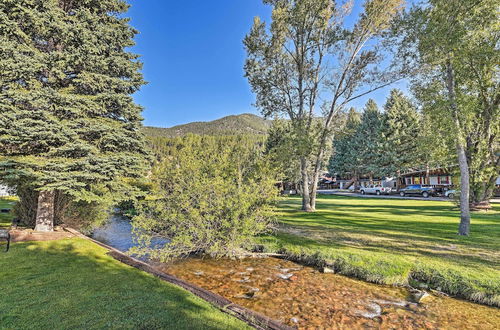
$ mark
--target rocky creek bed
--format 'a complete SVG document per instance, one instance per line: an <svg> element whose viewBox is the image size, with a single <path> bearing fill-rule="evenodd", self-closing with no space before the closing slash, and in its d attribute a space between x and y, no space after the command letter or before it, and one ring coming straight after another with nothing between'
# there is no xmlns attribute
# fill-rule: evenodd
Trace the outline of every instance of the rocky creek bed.
<svg viewBox="0 0 500 330"><path fill-rule="evenodd" d="M178 260L167 264L154 263L156 268L218 294L234 302L291 326L305 329L312 328L361 329L369 328L386 329L500 329L500 309L433 294L422 296L423 292L413 292L405 288L397 288L372 284L335 274L321 272L314 268L300 265L290 261L276 258L249 258L236 260L228 259L216 260L208 258L190 258ZM125 218L114 217L108 225L96 231L93 238L124 251L134 245L129 223Z"/></svg>
<svg viewBox="0 0 500 330"><path fill-rule="evenodd" d="M419 302L422 292L412 292L405 288L399 288L376 285L334 274L324 274L313 268L302 266L290 261L273 258L249 258L241 260L222 260L190 258L159 266L162 270L227 298L241 305L266 315L288 325L306 329L311 328L361 329L369 328L396 329L500 329L500 310L494 307L484 306L448 297L431 294L427 295Z"/></svg>

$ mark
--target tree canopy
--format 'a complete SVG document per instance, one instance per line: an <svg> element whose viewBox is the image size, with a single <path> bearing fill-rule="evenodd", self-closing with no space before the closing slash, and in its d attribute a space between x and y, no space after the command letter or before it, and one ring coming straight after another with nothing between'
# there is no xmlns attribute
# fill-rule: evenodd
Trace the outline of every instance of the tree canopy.
<svg viewBox="0 0 500 330"><path fill-rule="evenodd" d="M448 140L446 135L452 137L451 142L455 150L460 170L461 184L461 222L459 233L466 236L469 232L470 215L468 203L486 200L491 196L492 188L500 170L500 158L497 153L500 122L500 99L498 73L498 63L500 54L498 50L499 33L498 12L498 2L494 0L479 1L475 0L428 0L425 5L413 7L403 18L396 34L401 41L400 53L401 59L415 74L411 77L416 96L422 104L424 115L433 118L428 122L437 127L436 132L445 132L444 140Z"/></svg>
<svg viewBox="0 0 500 330"><path fill-rule="evenodd" d="M269 0L263 2L272 5L272 22L269 28L258 17L254 21L254 25L244 41L248 55L245 67L246 75L257 98L256 105L265 116L284 116L291 120L298 147L295 155L300 163L302 182L303 210L314 212L317 186L320 173L324 169L334 132L334 123L346 108L351 101L389 84L398 78L399 70L394 70L394 63L383 60L384 48L387 44L381 42L382 35L391 25L393 19L402 8L403 0L368 0L364 2L364 10L352 26L346 23L345 19L351 12L352 2L338 4L330 0Z"/></svg>
<svg viewBox="0 0 500 330"><path fill-rule="evenodd" d="M70 196L74 199L91 201L99 199L99 194L95 194L91 187L96 184L111 186L116 183L116 178L139 175L145 168L145 146L141 131L141 107L135 104L131 95L144 84L137 55L130 52L126 49L134 44L133 39L137 31L129 26L128 19L123 17L129 7L124 0L87 1L53 0L47 1L25 0L8 0L0 2L0 55L1 59L0 94L0 179L14 186L23 185L39 192L39 214L45 213L47 217L37 224L38 229L52 230L55 191Z"/></svg>

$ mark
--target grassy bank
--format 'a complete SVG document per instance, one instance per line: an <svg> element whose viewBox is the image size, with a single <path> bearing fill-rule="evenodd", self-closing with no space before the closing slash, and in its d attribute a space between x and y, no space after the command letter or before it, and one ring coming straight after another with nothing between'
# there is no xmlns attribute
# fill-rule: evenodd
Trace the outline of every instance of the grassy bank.
<svg viewBox="0 0 500 330"><path fill-rule="evenodd" d="M177 287L161 281L151 275L125 265L106 255L106 250L88 241L81 239L68 239L59 241L15 243L9 253L0 252L0 329L100 329L105 328L118 329L156 329L160 328L181 329L239 329L247 327L242 322L216 309L206 302Z"/></svg>
<svg viewBox="0 0 500 330"><path fill-rule="evenodd" d="M317 213L307 213L300 211L300 199L291 197L282 202L280 210L280 231L275 235L260 238L267 252L283 252L293 258L321 265L329 265L339 273L377 283L397 285L413 285L435 289L481 303L500 306L500 205L496 204L493 210L486 213L477 213L473 215L470 238L457 236L459 213L451 202L443 202L407 200L394 200L337 196L321 196L318 200Z"/></svg>

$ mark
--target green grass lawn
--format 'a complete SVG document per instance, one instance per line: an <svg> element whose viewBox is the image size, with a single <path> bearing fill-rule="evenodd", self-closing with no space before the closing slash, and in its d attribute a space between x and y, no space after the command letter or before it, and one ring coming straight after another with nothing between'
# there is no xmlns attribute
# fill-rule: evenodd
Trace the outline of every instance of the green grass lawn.
<svg viewBox="0 0 500 330"><path fill-rule="evenodd" d="M11 213L0 213L0 229L2 228L6 228L10 227L12 220L13 216L11 211ZM4 198L0 198L0 209L11 209L13 206L13 202L14 204L17 199L14 197L2 197Z"/></svg>
<svg viewBox="0 0 500 330"><path fill-rule="evenodd" d="M319 265L327 263L339 273L377 283L401 285L411 284L425 286L482 303L500 306L500 204L495 204L492 211L473 214L470 237L457 236L459 212L451 202L365 198L338 196L319 196L316 213L307 213L300 211L300 198L292 197L282 201L280 208L280 228L276 235L261 237L267 252L283 252L296 259L302 259Z"/></svg>
<svg viewBox="0 0 500 330"><path fill-rule="evenodd" d="M149 274L123 264L106 255L105 249L86 240L77 238L48 242L36 242L14 243L9 253L0 252L0 329L7 329L184 329L239 329L246 328L245 324L219 310L188 292L158 279Z"/></svg>

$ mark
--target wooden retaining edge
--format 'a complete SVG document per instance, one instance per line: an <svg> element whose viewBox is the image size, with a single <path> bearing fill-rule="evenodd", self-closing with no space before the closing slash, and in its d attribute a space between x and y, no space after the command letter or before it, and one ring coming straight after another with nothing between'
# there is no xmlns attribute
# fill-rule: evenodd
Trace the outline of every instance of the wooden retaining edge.
<svg viewBox="0 0 500 330"><path fill-rule="evenodd" d="M156 276L162 280L183 288L216 307L220 310L230 315L239 319L257 329L284 330L288 330L295 329L280 322L272 319L266 316L234 303L227 299L219 295L178 278L174 276L158 270L147 263L127 255L116 249L101 242L95 240L83 234L76 230L69 227L62 227L67 231L78 237L88 240L108 250L108 255L121 262L128 265Z"/></svg>

